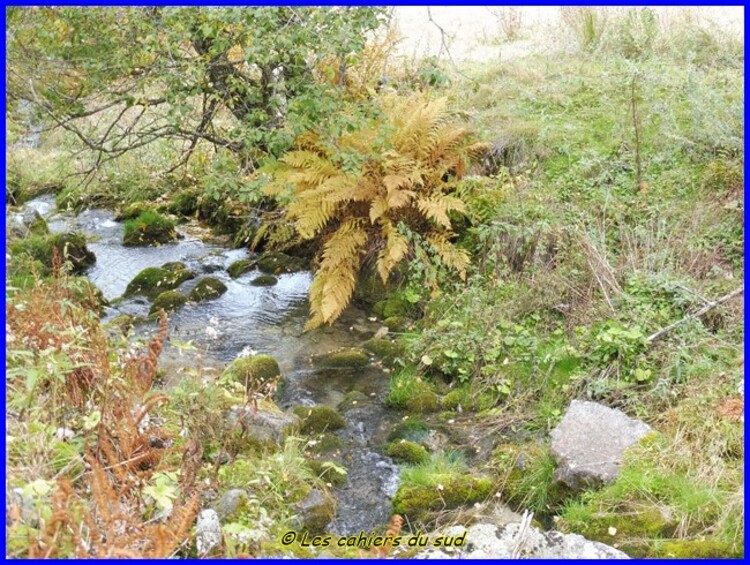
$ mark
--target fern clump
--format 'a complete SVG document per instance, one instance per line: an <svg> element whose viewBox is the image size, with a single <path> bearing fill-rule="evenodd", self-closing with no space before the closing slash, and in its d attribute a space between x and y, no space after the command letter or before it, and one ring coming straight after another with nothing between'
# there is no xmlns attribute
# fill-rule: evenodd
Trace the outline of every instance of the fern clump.
<svg viewBox="0 0 750 565"><path fill-rule="evenodd" d="M430 101L422 93L406 98L394 95L383 98L382 115L359 128L343 134L332 142L310 134L298 142L298 149L286 153L279 161L265 167L264 171L273 175L273 181L265 188L268 195L289 199L283 229L293 226L292 243L311 241L317 246L317 268L310 292L311 317L307 325L308 329L331 323L339 317L351 300L359 273L364 265L373 265L385 283L396 266L411 255L415 241L406 234L415 233L430 246L434 255L444 265L455 270L463 279L469 258L466 252L454 246L450 213L464 213L465 204L456 194L456 184L465 174L470 163L485 149L485 145L474 141L469 130L448 111L445 99Z"/></svg>

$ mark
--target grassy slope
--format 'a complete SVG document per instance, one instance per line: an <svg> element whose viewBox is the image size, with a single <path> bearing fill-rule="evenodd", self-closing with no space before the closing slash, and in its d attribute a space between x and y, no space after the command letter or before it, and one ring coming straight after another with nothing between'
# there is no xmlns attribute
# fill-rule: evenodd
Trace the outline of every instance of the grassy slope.
<svg viewBox="0 0 750 565"><path fill-rule="evenodd" d="M742 169L743 123L741 53L713 38L693 53L658 46L636 58L624 56L615 37L608 44L596 51L532 55L502 64L482 64L466 71L475 82L462 79L449 90L459 108L469 113L483 136L506 150L500 160L511 167L497 176L504 198L485 214L489 221L490 254L475 247L482 265L496 252L510 259L520 238L556 236L554 263L532 260L513 270L506 263L478 271L467 285L427 305L428 330L411 347L418 359L425 351L461 380L472 377L476 389L508 391L506 404L484 414L493 425L519 415L541 438L559 419L571 398L590 397L623 409L650 422L663 436L661 441L636 453L616 485L560 507L564 526L596 538L596 517L613 526L618 513L632 506L673 516L657 536L633 518L634 528L615 537L605 532L601 541L620 544L636 553L652 555L734 554L741 551L743 531L742 426L736 414L738 384L742 377L743 312L739 298L697 322L686 323L649 347L642 339L739 286L744 275L742 255L743 227ZM633 97L641 139L642 183L637 184ZM659 539L690 540L694 545L670 546ZM697 545L707 538L711 548Z"/></svg>

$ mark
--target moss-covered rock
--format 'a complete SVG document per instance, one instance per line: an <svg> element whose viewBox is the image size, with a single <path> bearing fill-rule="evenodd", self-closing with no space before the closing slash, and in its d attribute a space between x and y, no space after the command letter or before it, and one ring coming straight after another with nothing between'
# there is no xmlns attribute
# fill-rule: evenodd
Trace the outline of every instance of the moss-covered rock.
<svg viewBox="0 0 750 565"><path fill-rule="evenodd" d="M325 406L315 406L311 407L305 406L298 406L294 409L294 413L301 419L301 432L307 434L314 434L334 431L345 427L346 423L342 415L333 408Z"/></svg>
<svg viewBox="0 0 750 565"><path fill-rule="evenodd" d="M251 281L251 285L256 286L273 286L277 284L279 280L275 276L268 274L264 274L255 278Z"/></svg>
<svg viewBox="0 0 750 565"><path fill-rule="evenodd" d="M369 402L370 398L365 394L357 390L347 393L342 401L338 404L337 408L341 413L345 413L349 410L363 405Z"/></svg>
<svg viewBox="0 0 750 565"><path fill-rule="evenodd" d="M247 509L249 502L248 494L242 489L231 489L224 493L215 505L214 508L222 523L226 523L236 521Z"/></svg>
<svg viewBox="0 0 750 565"><path fill-rule="evenodd" d="M335 434L326 432L324 434L317 436L315 442L310 445L310 451L317 453L322 453L331 452L340 449L343 445L342 439Z"/></svg>
<svg viewBox="0 0 750 565"><path fill-rule="evenodd" d="M130 314L122 314L109 321L106 325L107 327L116 329L123 334L127 334L136 324L144 322L144 318Z"/></svg>
<svg viewBox="0 0 750 565"><path fill-rule="evenodd" d="M493 488L492 482L488 479L466 475L459 475L451 478L441 483L442 489L438 489L432 485L402 485L393 499L393 512L406 517L411 523L427 521L431 512L454 509L465 505L469 505L486 500L492 492Z"/></svg>
<svg viewBox="0 0 750 565"><path fill-rule="evenodd" d="M128 246L143 246L168 243L176 239L177 235L173 221L155 211L150 210L140 213L136 218L127 221L124 228L123 245Z"/></svg>
<svg viewBox="0 0 750 565"><path fill-rule="evenodd" d="M169 262L162 264L160 268L166 270L174 272L183 270L187 269L187 265L183 262L179 261Z"/></svg>
<svg viewBox="0 0 750 565"><path fill-rule="evenodd" d="M149 316L154 316L159 314L160 310L164 310L166 312L171 312L183 306L187 301L187 297L178 291L174 290L169 290L159 294L154 301L149 312Z"/></svg>
<svg viewBox="0 0 750 565"><path fill-rule="evenodd" d="M562 531L578 533L591 540L614 545L632 557L647 557L653 553L653 540L672 538L675 534L678 526L668 509L661 509L654 505L646 505L624 501L620 506L609 510L597 507L587 508L584 503L576 502L567 505L558 525Z"/></svg>
<svg viewBox="0 0 750 565"><path fill-rule="evenodd" d="M306 497L295 505L296 512L301 522L299 526L308 532L317 533L323 532L325 528L335 516L335 501L331 495L319 489L313 489Z"/></svg>
<svg viewBox="0 0 750 565"><path fill-rule="evenodd" d="M386 338L371 338L362 344L362 347L377 357L382 359L388 362L392 361L402 353L402 350L396 342Z"/></svg>
<svg viewBox="0 0 750 565"><path fill-rule="evenodd" d="M47 235L50 233L47 223L37 210L31 208L23 211L21 214L16 214L6 217L8 222L6 232L6 234L10 239L23 238L33 235Z"/></svg>
<svg viewBox="0 0 750 565"><path fill-rule="evenodd" d="M232 263L227 269L228 274L233 278L237 278L243 274L255 268L256 262L250 259L242 259Z"/></svg>
<svg viewBox="0 0 750 565"><path fill-rule="evenodd" d="M95 255L87 248L85 236L78 233L61 233L49 235L32 235L25 239L13 241L9 247L11 255L25 254L38 261L45 267L44 275L50 273L53 265L53 257L56 251L59 258L69 262L74 273L80 273L95 263L96 259Z"/></svg>
<svg viewBox="0 0 750 565"><path fill-rule="evenodd" d="M406 329L407 325L407 318L400 316L391 316L383 320L383 324L387 327L390 332L402 332Z"/></svg>
<svg viewBox="0 0 750 565"><path fill-rule="evenodd" d="M214 277L206 277L199 281L190 293L189 299L194 302L200 302L206 300L218 298L227 291L226 285L218 279Z"/></svg>
<svg viewBox="0 0 750 565"><path fill-rule="evenodd" d="M229 451L242 452L261 452L276 451L279 447L283 446L286 439L293 434L297 434L299 429L299 418L293 414L284 413L274 402L261 398L257 403L257 408L245 406L231 409L227 416L227 422L231 429L242 430L243 434L237 434L234 439L241 441L233 445L226 446Z"/></svg>
<svg viewBox="0 0 750 565"><path fill-rule="evenodd" d="M346 348L338 351L313 356L312 361L314 366L322 368L358 368L366 366L369 362L369 357L363 349L359 348Z"/></svg>
<svg viewBox="0 0 750 565"><path fill-rule="evenodd" d="M405 402L404 409L410 412L421 413L429 413L437 411L440 408L438 395L434 392L430 390L423 389L418 391Z"/></svg>
<svg viewBox="0 0 750 565"><path fill-rule="evenodd" d="M124 221L133 219L152 209L152 205L144 202L133 202L122 207L115 215L115 221Z"/></svg>
<svg viewBox="0 0 750 565"><path fill-rule="evenodd" d="M429 428L426 423L420 420L411 420L411 419L399 423L394 426L387 437L388 441L393 442L402 439L417 443L420 442L428 436L429 432Z"/></svg>
<svg viewBox="0 0 750 565"><path fill-rule="evenodd" d="M340 488L346 485L347 481L347 475L346 470L341 468L341 466L329 461L322 461L313 459L306 462L308 466L314 474L333 487Z"/></svg>
<svg viewBox="0 0 750 565"><path fill-rule="evenodd" d="M396 317L406 318L416 310L416 306L400 295L392 295L386 299L378 302L374 305L373 310L380 318L385 319Z"/></svg>
<svg viewBox="0 0 750 565"><path fill-rule="evenodd" d="M186 281L195 278L195 273L187 270L171 270L154 267L150 267L141 271L128 285L123 296L127 297L135 295L143 295L150 299L153 299L166 290L173 290Z"/></svg>
<svg viewBox="0 0 750 565"><path fill-rule="evenodd" d="M418 413L424 413L433 412L439 409L439 398L434 389L434 385L430 382L425 380L415 372L413 368L406 367L393 376L389 384L389 390L386 402L391 407Z"/></svg>
<svg viewBox="0 0 750 565"><path fill-rule="evenodd" d="M266 355L253 355L255 356L242 357L237 359L230 364L224 371L221 378L234 381L243 384L247 383L248 387L256 387L272 380L280 376L280 369L278 363L272 356Z"/></svg>
<svg viewBox="0 0 750 565"><path fill-rule="evenodd" d="M304 260L278 252L266 252L257 261L257 266L260 271L268 274L289 273L299 271L304 269Z"/></svg>
<svg viewBox="0 0 750 565"><path fill-rule="evenodd" d="M403 463L415 465L427 462L430 456L426 449L422 446L409 440L401 439L387 444L384 450L385 454L397 461Z"/></svg>

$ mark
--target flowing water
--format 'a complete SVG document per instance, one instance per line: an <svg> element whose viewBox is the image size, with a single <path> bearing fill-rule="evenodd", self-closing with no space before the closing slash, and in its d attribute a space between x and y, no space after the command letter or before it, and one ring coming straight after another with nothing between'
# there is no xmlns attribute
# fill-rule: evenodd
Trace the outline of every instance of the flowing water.
<svg viewBox="0 0 750 565"><path fill-rule="evenodd" d="M358 345L376 332L380 326L369 321L363 312L351 308L334 327L308 332L302 330L307 316L307 292L312 279L311 272L278 275L278 285L257 288L249 283L258 273L252 270L234 280L225 271L232 262L250 255L246 249L233 250L218 242L207 242L194 234L201 229L189 224L178 229L183 239L157 247L126 247L122 246L123 224L114 220L113 212L97 209L87 210L78 215L56 211L53 196L45 196L26 203L44 216L52 232L77 230L85 233L97 261L86 274L114 304L106 308L105 321L124 313L146 317L151 304L142 297L119 299L131 279L145 267L157 267L167 262L182 261L199 276L182 284L179 290L187 294L203 276L217 277L228 287L227 292L217 299L187 305L170 315L168 340L160 363L167 373L167 385L176 383L187 369L205 368L207 375L214 375L241 353L264 353L276 357L287 383L277 400L283 410L299 404L335 406L351 391L361 391L371 400L345 412L346 428L337 432L343 442L342 449L331 458L348 469L347 485L337 490L337 516L330 526L331 531L342 535L372 530L388 521L391 510L390 500L398 487L398 466L376 450L397 417L383 407L389 376L376 366L353 370L323 370L312 367L311 356L343 346ZM154 322L146 322L136 327L136 334L146 336L156 331ZM191 342L195 349L185 353L184 342Z"/></svg>

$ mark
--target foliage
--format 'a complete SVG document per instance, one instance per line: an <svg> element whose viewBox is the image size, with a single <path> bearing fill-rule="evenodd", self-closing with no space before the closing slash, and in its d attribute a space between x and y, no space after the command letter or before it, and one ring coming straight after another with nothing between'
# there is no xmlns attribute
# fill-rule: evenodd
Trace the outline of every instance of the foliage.
<svg viewBox="0 0 750 565"><path fill-rule="evenodd" d="M22 433L25 420L40 433L61 437L59 430L66 429L74 437L64 450L60 439L33 446L17 439L8 456L13 484L39 508L38 520L25 516L17 502L12 502L9 534L11 554L35 557L134 557L171 555L189 534L189 527L198 509L198 498L189 475L195 462L185 461L179 487L158 490L160 465L168 451L165 447L169 435L157 424L146 425L146 415L160 410L167 400L166 395L151 390L156 373L156 362L166 335L166 322L162 319L159 334L145 347L110 352L108 339L95 313L81 304L65 275L57 275L15 295L7 307L10 313L8 329L8 405L17 411L9 423L12 434ZM172 509L158 521L151 521L154 500L162 510ZM85 460L88 472L74 474L70 471L81 468ZM127 533L114 534L125 524Z"/></svg>
<svg viewBox="0 0 750 565"><path fill-rule="evenodd" d="M311 317L307 327L313 328L338 318L351 299L359 272L363 265L374 263L381 279L386 282L396 266L408 256L412 245L403 230L407 229L423 236L442 263L464 276L468 260L466 253L453 246L450 213L465 211L464 203L453 195L457 181L463 177L470 161L485 146L471 141L469 131L448 113L445 100L430 101L423 94L402 98L391 95L383 98L383 115L358 129L342 134L331 142L321 135L300 139L298 148L265 169L275 177L265 192L288 202L286 215L301 240L315 240L320 250L315 278L310 291Z"/></svg>
<svg viewBox="0 0 750 565"><path fill-rule="evenodd" d="M29 99L59 126L79 137L90 151L91 175L97 166L162 140L172 141L172 170L211 145L230 150L252 160L260 153L280 154L298 133L323 120L336 123L336 113L331 110L346 97L346 91L331 83L318 65L331 57L342 70L355 65L365 46L366 33L378 28L387 15L383 9L348 7L341 8L271 7L206 9L198 8L127 8L117 11L104 8L13 8L7 15L13 32L9 37L9 91L12 100ZM96 127L96 117L104 119L102 127Z"/></svg>

